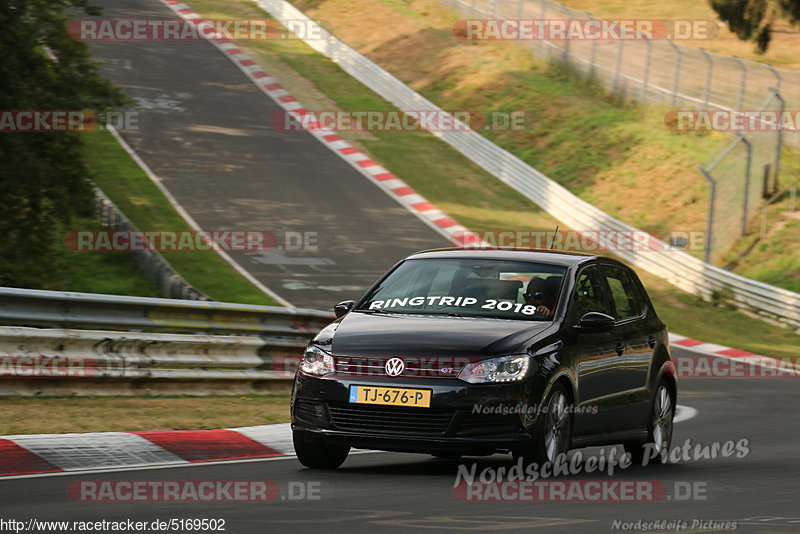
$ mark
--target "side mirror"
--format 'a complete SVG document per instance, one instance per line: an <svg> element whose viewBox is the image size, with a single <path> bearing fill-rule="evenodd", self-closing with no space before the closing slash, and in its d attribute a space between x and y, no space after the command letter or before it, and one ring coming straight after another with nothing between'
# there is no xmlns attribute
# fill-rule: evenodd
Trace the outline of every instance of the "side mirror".
<svg viewBox="0 0 800 534"><path fill-rule="evenodd" d="M346 314L354 308L355 302L354 300L347 300L339 303L335 305L333 309L336 317L339 318Z"/></svg>
<svg viewBox="0 0 800 534"><path fill-rule="evenodd" d="M611 329L614 326L615 318L609 315L599 312L588 312L581 317L579 323L580 330L589 332L590 331L598 332Z"/></svg>

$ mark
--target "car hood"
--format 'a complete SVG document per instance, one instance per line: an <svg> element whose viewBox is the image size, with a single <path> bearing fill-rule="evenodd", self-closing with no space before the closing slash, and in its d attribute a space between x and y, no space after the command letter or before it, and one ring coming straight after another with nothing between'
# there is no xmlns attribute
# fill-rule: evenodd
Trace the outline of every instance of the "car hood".
<svg viewBox="0 0 800 534"><path fill-rule="evenodd" d="M443 316L351 312L342 319L333 336L331 349L334 355L365 356L451 356L488 357L512 354L524 350L523 344L553 324L547 320L541 322Z"/></svg>

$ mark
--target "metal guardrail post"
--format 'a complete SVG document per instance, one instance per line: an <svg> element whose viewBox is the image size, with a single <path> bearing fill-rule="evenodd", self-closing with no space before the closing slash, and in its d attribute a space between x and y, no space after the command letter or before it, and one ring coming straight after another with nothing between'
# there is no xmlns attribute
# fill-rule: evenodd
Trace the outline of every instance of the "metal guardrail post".
<svg viewBox="0 0 800 534"><path fill-rule="evenodd" d="M710 263L710 257L712 245L712 238L714 214L714 206L716 194L716 182L708 171L706 171L703 167L699 167L700 171L709 182L711 186L710 200L705 243L704 259L705 263Z"/></svg>
<svg viewBox="0 0 800 534"><path fill-rule="evenodd" d="M738 133L739 137L745 145L747 149L747 160L745 172L745 184L742 219L741 226L741 234L743 237L747 235L747 220L749 191L750 187L752 154L752 145L745 135Z"/></svg>

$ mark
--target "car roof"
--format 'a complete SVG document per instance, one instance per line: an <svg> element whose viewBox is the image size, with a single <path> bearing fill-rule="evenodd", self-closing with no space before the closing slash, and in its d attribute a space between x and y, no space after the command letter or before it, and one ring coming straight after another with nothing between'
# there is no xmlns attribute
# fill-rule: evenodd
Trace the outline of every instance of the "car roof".
<svg viewBox="0 0 800 534"><path fill-rule="evenodd" d="M423 251L410 255L407 259L447 258L454 259L462 258L479 259L489 259L515 261L523 261L544 263L562 266L569 266L589 261L596 258L608 259L617 262L611 258L584 253L569 251L564 251L545 249L520 249L498 248L444 248Z"/></svg>

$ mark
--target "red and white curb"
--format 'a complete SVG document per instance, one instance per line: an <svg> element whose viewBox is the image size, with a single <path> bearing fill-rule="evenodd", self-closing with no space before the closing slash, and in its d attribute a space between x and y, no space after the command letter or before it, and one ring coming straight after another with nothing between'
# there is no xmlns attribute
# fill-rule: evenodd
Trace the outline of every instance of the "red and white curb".
<svg viewBox="0 0 800 534"><path fill-rule="evenodd" d="M176 466L208 462L261 459L294 455L289 423L281 424L227 429L184 431L151 431L24 435L0 436L0 478L41 473L62 473L82 471L163 466Z"/></svg>
<svg viewBox="0 0 800 534"><path fill-rule="evenodd" d="M760 355L746 351L717 344L700 341L676 334L670 333L669 338L670 346L687 350L699 354L725 359L730 361L751 364L772 372L778 371L783 376L800 376L800 350L797 358L779 359Z"/></svg>
<svg viewBox="0 0 800 534"><path fill-rule="evenodd" d="M268 74L230 40L226 38L216 38L208 40L221 51L267 95L278 105L287 111L298 124L365 177L377 185L426 224L448 239L454 246L475 245L481 243L481 239L476 235L437 208L399 178L372 160L340 137L335 131L323 126L314 115L284 89L277 80ZM203 18L186 4L177 0L159 0L187 22Z"/></svg>

